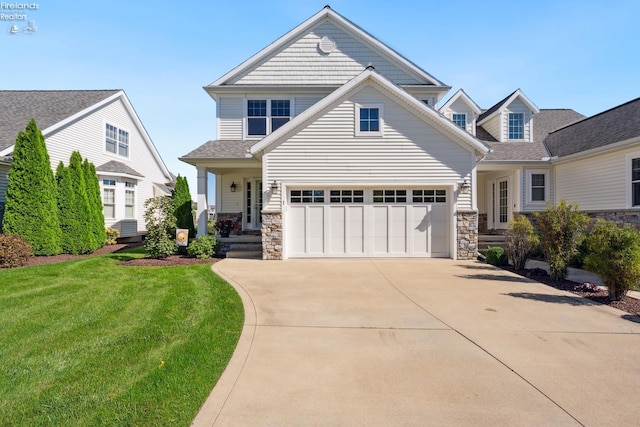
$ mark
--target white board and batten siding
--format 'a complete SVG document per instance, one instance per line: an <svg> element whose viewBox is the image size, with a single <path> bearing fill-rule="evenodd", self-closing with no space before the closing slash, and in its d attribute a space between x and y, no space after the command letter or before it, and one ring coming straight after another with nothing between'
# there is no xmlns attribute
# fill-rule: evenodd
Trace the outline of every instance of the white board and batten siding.
<svg viewBox="0 0 640 427"><path fill-rule="evenodd" d="M341 85L361 73L368 65L373 65L378 72L397 84L424 84L425 82L403 69L375 50L353 34L344 30L328 20L324 20L299 39L282 48L265 61L229 82L229 84L273 85L292 84ZM320 51L318 44L324 36L335 42L335 50L327 54Z"/></svg>
<svg viewBox="0 0 640 427"><path fill-rule="evenodd" d="M265 173L263 179L281 183L284 198L285 250L287 257L325 256L451 256L454 246L452 239L455 224L454 209L471 209L471 196L457 194L457 186L464 178L471 180L475 164L471 149L460 145L416 115L372 87L368 87L342 102L295 134L266 153L264 157ZM355 136L355 110L357 104L382 105L383 136ZM327 200L320 204L290 204L290 192L298 189L323 189ZM359 204L342 204L329 202L331 189L346 189L363 190L364 201ZM373 190L400 189L407 191L407 201L402 203L373 203ZM413 203L413 189L446 190L446 203ZM281 210L282 199L265 194L266 210Z"/></svg>
<svg viewBox="0 0 640 427"><path fill-rule="evenodd" d="M97 167L110 161L114 160L125 164L144 176L135 180L127 177L126 181L135 181L135 213L133 219L124 219L124 179L120 177L111 177L117 180L116 189L116 218L105 219L106 226L122 227L121 236L132 235L145 232L144 213L144 202L149 198L154 197L154 183L165 184L172 179L165 174L146 142L142 134L143 130L139 129L121 99L117 98L112 102L104 106L84 117L46 136L46 143L54 172L61 160L67 166L72 152L79 151L83 158L87 158ZM105 151L105 128L107 123L125 131L129 132L129 158ZM102 185L102 179L110 177L98 174Z"/></svg>
<svg viewBox="0 0 640 427"><path fill-rule="evenodd" d="M568 202L577 203L581 210L592 211L607 211L619 209L626 209L631 207L630 190L631 158L640 158L640 152L637 147L606 153L602 153L594 156L565 163L558 163L555 167L556 189L556 200L564 199Z"/></svg>

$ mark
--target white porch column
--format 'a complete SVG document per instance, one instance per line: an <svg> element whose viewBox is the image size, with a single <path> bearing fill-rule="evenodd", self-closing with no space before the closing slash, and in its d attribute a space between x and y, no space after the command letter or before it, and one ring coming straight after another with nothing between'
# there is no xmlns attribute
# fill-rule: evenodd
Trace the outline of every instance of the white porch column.
<svg viewBox="0 0 640 427"><path fill-rule="evenodd" d="M197 167L197 209L196 213L197 223L197 237L207 235L208 209L207 195L208 191L208 174L206 168L202 167Z"/></svg>

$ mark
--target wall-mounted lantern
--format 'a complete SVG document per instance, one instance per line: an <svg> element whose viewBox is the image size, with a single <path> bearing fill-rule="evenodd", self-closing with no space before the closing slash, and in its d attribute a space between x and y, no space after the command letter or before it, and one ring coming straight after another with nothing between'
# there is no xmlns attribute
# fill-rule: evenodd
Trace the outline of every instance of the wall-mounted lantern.
<svg viewBox="0 0 640 427"><path fill-rule="evenodd" d="M236 186L235 182L231 182L233 183L230 186L230 191L232 192L236 192L236 190L237 186Z"/></svg>
<svg viewBox="0 0 640 427"><path fill-rule="evenodd" d="M276 191L278 188L278 184L275 180L271 183L270 187L272 191Z"/></svg>
<svg viewBox="0 0 640 427"><path fill-rule="evenodd" d="M461 183L459 185L459 190L461 194L469 194L471 191L471 184L466 179Z"/></svg>

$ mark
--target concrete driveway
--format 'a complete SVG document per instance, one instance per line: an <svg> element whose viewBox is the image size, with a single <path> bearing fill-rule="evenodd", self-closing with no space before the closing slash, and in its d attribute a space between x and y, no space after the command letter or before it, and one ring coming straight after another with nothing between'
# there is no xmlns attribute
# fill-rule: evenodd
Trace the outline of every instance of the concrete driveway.
<svg viewBox="0 0 640 427"><path fill-rule="evenodd" d="M214 270L235 286L244 300L246 316L242 337L232 361L193 423L199 426L404 425L461 425L490 426L637 425L640 416L637 389L640 384L640 324L624 313L480 263L444 259L414 260L410 259L306 260L269 261L228 259L214 265Z"/></svg>

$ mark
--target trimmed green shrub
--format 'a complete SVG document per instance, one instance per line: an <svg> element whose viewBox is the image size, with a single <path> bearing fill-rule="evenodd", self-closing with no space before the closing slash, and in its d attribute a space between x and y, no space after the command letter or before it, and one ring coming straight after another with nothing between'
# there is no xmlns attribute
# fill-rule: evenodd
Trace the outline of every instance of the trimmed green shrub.
<svg viewBox="0 0 640 427"><path fill-rule="evenodd" d="M508 264L508 259L503 248L501 247L489 247L487 251L486 262L495 266L503 266Z"/></svg>
<svg viewBox="0 0 640 427"><path fill-rule="evenodd" d="M172 197L164 196L163 196L148 199L145 203L145 212L144 216L146 225L147 233L145 240L145 250L148 256L152 258L165 258L175 253L177 249L176 244L174 239L176 226L176 220L173 211Z"/></svg>
<svg viewBox="0 0 640 427"><path fill-rule="evenodd" d="M590 221L587 215L578 211L578 204L569 204L562 200L555 206L548 202L546 210L535 214L541 235L541 247L546 260L549 264L551 278L555 281L566 277L568 264L577 253L577 248L583 237L583 233Z"/></svg>
<svg viewBox="0 0 640 427"><path fill-rule="evenodd" d="M640 232L630 226L619 227L615 222L600 220L597 221L592 233L588 236L587 245L589 252L585 259L585 268L597 274L608 288L609 300L618 301L626 295L627 291L640 283Z"/></svg>
<svg viewBox="0 0 640 427"><path fill-rule="evenodd" d="M90 211L90 217L91 231L93 234L93 241L94 245L93 250L103 247L105 245L107 237L105 228L105 224L100 186L95 166L85 158L82 165Z"/></svg>
<svg viewBox="0 0 640 427"><path fill-rule="evenodd" d="M105 230L106 240L106 244L109 245L113 245L117 243L117 239L120 235L119 231L116 229L109 227L108 226Z"/></svg>
<svg viewBox="0 0 640 427"><path fill-rule="evenodd" d="M4 234L0 234L0 268L9 268L18 267L26 265L33 252L31 245L20 236Z"/></svg>
<svg viewBox="0 0 640 427"><path fill-rule="evenodd" d="M216 239L210 236L201 236L196 239L190 242L187 248L187 252L189 256L194 258L205 259L210 258L215 254Z"/></svg>
<svg viewBox="0 0 640 427"><path fill-rule="evenodd" d="M515 270L520 270L524 269L528 254L531 250L538 242L538 238L534 231L532 224L526 216L520 215L519 217L511 221L509 230L506 235L506 253Z"/></svg>
<svg viewBox="0 0 640 427"><path fill-rule="evenodd" d="M188 184L187 178L178 175L173 195L174 214L176 218L176 228L189 229L189 237L194 238L196 233L195 229L191 195Z"/></svg>
<svg viewBox="0 0 640 427"><path fill-rule="evenodd" d="M8 234L19 235L32 246L34 255L52 255L61 253L60 239L61 233L58 216L57 197L57 189L44 138L33 119L27 124L26 131L21 131L16 140L6 193L6 200L3 224L3 231Z"/></svg>

